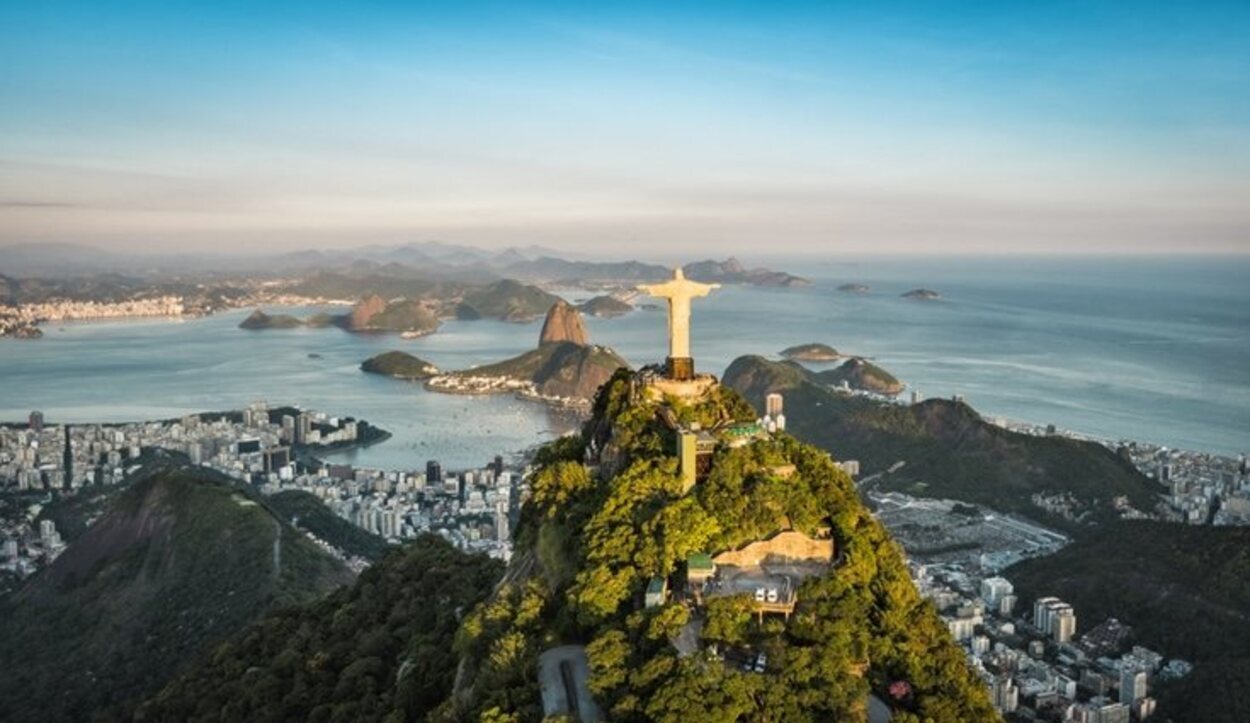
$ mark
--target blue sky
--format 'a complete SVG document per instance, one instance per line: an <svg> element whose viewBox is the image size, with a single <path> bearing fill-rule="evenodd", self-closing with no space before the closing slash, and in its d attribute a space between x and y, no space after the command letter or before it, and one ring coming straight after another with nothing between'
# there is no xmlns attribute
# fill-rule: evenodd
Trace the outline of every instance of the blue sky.
<svg viewBox="0 0 1250 723"><path fill-rule="evenodd" d="M629 3L139 3L9 2L0 4L0 243L63 241L130 249L308 247L434 239L497 246L532 243L615 253L626 245L641 250L935 253L1250 252L1250 5L1244 3Z"/></svg>

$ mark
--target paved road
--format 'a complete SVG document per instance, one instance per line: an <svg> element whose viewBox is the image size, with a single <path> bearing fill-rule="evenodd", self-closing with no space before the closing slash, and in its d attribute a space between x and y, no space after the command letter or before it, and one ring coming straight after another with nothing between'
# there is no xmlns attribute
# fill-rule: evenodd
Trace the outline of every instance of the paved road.
<svg viewBox="0 0 1250 723"><path fill-rule="evenodd" d="M874 695L870 695L868 702L868 715L869 723L886 723L891 720L892 716L890 709L886 704Z"/></svg>
<svg viewBox="0 0 1250 723"><path fill-rule="evenodd" d="M603 720L603 715L590 693L587 684L589 676L588 662L584 646L568 645L547 650L540 655L539 680L545 716L570 715L576 710L578 720L584 723L597 723ZM562 666L567 673L562 675Z"/></svg>

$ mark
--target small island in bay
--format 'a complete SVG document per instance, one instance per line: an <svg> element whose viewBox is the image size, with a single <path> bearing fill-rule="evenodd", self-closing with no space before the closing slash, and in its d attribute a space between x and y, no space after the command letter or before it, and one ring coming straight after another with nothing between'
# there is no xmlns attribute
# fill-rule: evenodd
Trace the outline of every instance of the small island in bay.
<svg viewBox="0 0 1250 723"><path fill-rule="evenodd" d="M304 322L298 318L290 315L282 314L270 315L259 309L257 309L239 324L239 328L249 330L282 329L298 328L303 326Z"/></svg>
<svg viewBox="0 0 1250 723"><path fill-rule="evenodd" d="M837 287L837 290L841 292L863 294L870 292L870 286L858 283L846 283Z"/></svg>
<svg viewBox="0 0 1250 723"><path fill-rule="evenodd" d="M423 380L438 374L438 368L432 364L413 355L400 351L389 351L373 357L363 362L360 366L361 370L365 372L383 375L399 379L414 380Z"/></svg>
<svg viewBox="0 0 1250 723"><path fill-rule="evenodd" d="M862 358L854 357L837 368L815 374L816 378L823 383L834 386L842 386L859 391L865 391L890 396L897 395L903 391L904 385L894 376L880 367Z"/></svg>
<svg viewBox="0 0 1250 723"><path fill-rule="evenodd" d="M395 332L402 332L410 336L432 333L441 325L436 313L419 299L404 299L388 302L377 295L372 295L356 304L346 318L346 327L349 331L366 332L372 331Z"/></svg>
<svg viewBox="0 0 1250 723"><path fill-rule="evenodd" d="M582 313L599 318L611 318L621 316L632 312L635 308L630 304L611 295L601 295L590 299L577 306Z"/></svg>
<svg viewBox="0 0 1250 723"><path fill-rule="evenodd" d="M258 308L238 325L240 329L257 330L337 327L354 332L401 332L405 338L413 338L431 333L438 329L440 322L436 313L420 300L410 299L401 299L389 302L376 295L371 295L358 301L347 314L335 315L322 312L303 319L287 314L269 314Z"/></svg>
<svg viewBox="0 0 1250 723"><path fill-rule="evenodd" d="M821 343L807 343L788 347L780 352L781 356L787 359L799 361L834 361L844 358L834 347Z"/></svg>
<svg viewBox="0 0 1250 723"><path fill-rule="evenodd" d="M921 288L917 288L904 293L901 296L905 298L921 300L938 300L942 298L940 293L931 289Z"/></svg>

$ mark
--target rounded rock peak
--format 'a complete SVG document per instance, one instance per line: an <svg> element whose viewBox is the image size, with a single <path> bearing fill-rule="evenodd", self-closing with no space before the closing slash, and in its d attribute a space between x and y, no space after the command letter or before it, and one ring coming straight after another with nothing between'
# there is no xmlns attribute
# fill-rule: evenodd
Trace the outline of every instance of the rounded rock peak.
<svg viewBox="0 0 1250 723"><path fill-rule="evenodd" d="M376 294L374 294L360 300L352 309L349 315L348 326L352 329L363 329L368 327L373 317L386 310L387 302Z"/></svg>
<svg viewBox="0 0 1250 723"><path fill-rule="evenodd" d="M588 335L580 313L576 308L561 298L548 310L540 336L540 345L552 343L570 342L580 345L588 345Z"/></svg>

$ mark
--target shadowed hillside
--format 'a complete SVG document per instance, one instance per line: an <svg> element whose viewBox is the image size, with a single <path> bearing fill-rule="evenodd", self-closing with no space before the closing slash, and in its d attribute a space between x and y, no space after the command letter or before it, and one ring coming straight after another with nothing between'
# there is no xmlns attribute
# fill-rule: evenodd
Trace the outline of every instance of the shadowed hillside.
<svg viewBox="0 0 1250 723"><path fill-rule="evenodd" d="M148 474L111 500L99 520L79 536L58 559L11 596L0 613L0 670L0 718L10 721L89 720L93 714L123 711L128 704L154 691L212 645L276 607L312 599L352 579L348 569L247 494L198 470L167 465Z"/></svg>
<svg viewBox="0 0 1250 723"><path fill-rule="evenodd" d="M307 531L346 554L374 562L384 556L390 548L385 539L360 527L337 515L318 497L304 490L288 489L267 497L264 501L273 511L299 529Z"/></svg>
<svg viewBox="0 0 1250 723"><path fill-rule="evenodd" d="M502 571L501 564L484 556L463 554L438 537L430 534L388 554L381 562L362 573L356 583L314 603L283 609L238 633L140 707L135 719L147 721L297 720L302 721L392 721L421 720L449 693L457 670L450 646L463 614L487 596Z"/></svg>
<svg viewBox="0 0 1250 723"><path fill-rule="evenodd" d="M1026 604L1042 595L1057 595L1077 608L1083 631L1111 615L1134 627L1137 642L1153 649L1197 663L1191 676L1159 688L1160 713L1178 720L1208 723L1233 723L1250 720L1250 576L1250 528L1195 526L1143 521L1112 523L1052 555L1019 563L1003 573L1015 584L1017 593Z"/></svg>
<svg viewBox="0 0 1250 723"><path fill-rule="evenodd" d="M1043 512L1029 499L1034 492L1068 493L1096 508L1090 522L1116 517L1110 500L1125 495L1138 509L1153 510L1160 487L1137 471L1130 463L1099 444L1058 437L1036 437L1009 431L988 423L965 403L934 398L908 407L832 392L817 375L792 362L773 362L755 355L735 359L725 373L724 381L761 409L767 392L784 392L788 430L799 438L822 447L841 459L859 459L864 476L882 472L899 461L906 464L880 480L880 486L922 495L963 500L1061 525L1065 522Z"/></svg>

